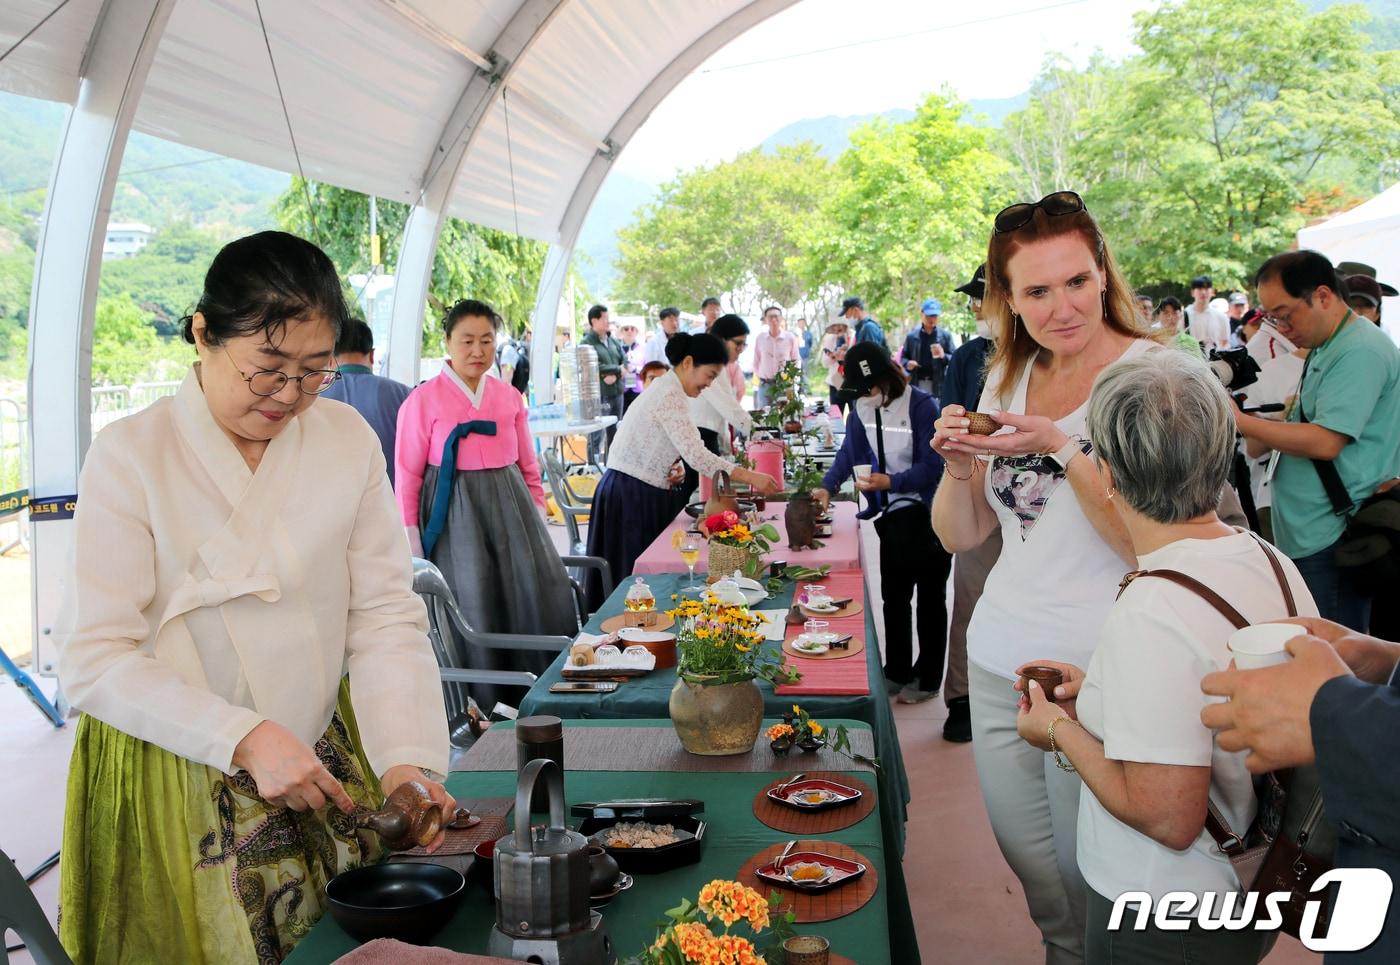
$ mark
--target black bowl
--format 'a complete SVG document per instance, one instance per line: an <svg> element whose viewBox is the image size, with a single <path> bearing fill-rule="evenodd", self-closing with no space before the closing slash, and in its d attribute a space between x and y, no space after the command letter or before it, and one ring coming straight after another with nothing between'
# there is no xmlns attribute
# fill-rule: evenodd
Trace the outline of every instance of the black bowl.
<svg viewBox="0 0 1400 965"><path fill-rule="evenodd" d="M326 893L332 915L345 931L361 942L383 937L397 939L413 944L424 944L446 924L455 910L465 886L465 879L459 871L436 864L413 862L396 862L361 867L343 873L328 881Z"/></svg>

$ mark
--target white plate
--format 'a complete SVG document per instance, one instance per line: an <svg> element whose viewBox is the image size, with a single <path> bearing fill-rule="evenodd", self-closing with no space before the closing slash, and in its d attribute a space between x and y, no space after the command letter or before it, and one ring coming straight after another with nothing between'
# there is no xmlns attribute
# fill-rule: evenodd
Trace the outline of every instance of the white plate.
<svg viewBox="0 0 1400 965"><path fill-rule="evenodd" d="M815 640L808 634L804 633L795 638L792 647L800 653L813 656L825 654L830 648L830 639ZM831 637L831 634L823 634L824 637Z"/></svg>
<svg viewBox="0 0 1400 965"><path fill-rule="evenodd" d="M837 612L842 608L830 603L820 607L807 603L802 606L813 613L828 614Z"/></svg>
<svg viewBox="0 0 1400 965"><path fill-rule="evenodd" d="M659 643L675 640L675 634L669 632L649 631L636 627L621 628L617 633L620 639L633 643Z"/></svg>
<svg viewBox="0 0 1400 965"><path fill-rule="evenodd" d="M784 873L788 880L796 884L810 886L822 883L831 876L835 869L817 862L798 862L784 867ZM822 873L820 877L814 878L797 878L793 876L797 870L808 868L816 868L821 869Z"/></svg>

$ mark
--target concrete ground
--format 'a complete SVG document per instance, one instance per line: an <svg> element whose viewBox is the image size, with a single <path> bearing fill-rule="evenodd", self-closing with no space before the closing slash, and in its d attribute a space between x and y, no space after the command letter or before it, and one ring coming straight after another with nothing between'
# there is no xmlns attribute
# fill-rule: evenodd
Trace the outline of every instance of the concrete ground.
<svg viewBox="0 0 1400 965"><path fill-rule="evenodd" d="M1044 959L1038 936L1027 914L1020 885L999 855L979 794L970 745L951 745L940 738L945 709L939 699L918 706L896 705L895 714L912 791L904 868L924 962L963 965L1035 965ZM59 848L67 766L72 747L72 723L56 731L6 678L0 677L0 845L25 874ZM12 623L11 609L21 597L27 610L27 559L24 573L25 593L15 596L19 574L8 571L9 561L0 559L0 585L6 612L0 615L0 626ZM1269 965L1301 965L1322 960L1285 936L1266 961ZM51 921L55 919L60 866L41 878L33 888ZM871 574L869 602L879 608L879 574ZM30 962L26 952L12 953L11 962ZM562 543L562 526L550 529Z"/></svg>

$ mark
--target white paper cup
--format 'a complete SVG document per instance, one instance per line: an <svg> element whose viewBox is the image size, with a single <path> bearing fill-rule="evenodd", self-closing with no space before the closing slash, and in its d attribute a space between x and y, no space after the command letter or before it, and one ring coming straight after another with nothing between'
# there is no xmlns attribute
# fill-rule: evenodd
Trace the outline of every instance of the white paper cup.
<svg viewBox="0 0 1400 965"><path fill-rule="evenodd" d="M871 474L873 466L870 464L858 464L853 467L854 474L856 479L861 480L868 478Z"/></svg>
<svg viewBox="0 0 1400 965"><path fill-rule="evenodd" d="M1285 649L1286 642L1307 632L1302 627L1292 624L1267 623L1251 626L1238 630L1230 636L1227 645L1238 669L1258 669L1285 663L1291 658Z"/></svg>

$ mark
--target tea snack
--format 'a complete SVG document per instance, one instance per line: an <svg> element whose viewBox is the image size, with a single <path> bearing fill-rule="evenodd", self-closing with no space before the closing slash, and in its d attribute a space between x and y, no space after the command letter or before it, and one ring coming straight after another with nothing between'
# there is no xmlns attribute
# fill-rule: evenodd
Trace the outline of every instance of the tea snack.
<svg viewBox="0 0 1400 965"><path fill-rule="evenodd" d="M669 824L656 825L645 822L621 822L600 832L597 836L603 846L613 848L656 848L675 843L680 840L675 828Z"/></svg>
<svg viewBox="0 0 1400 965"><path fill-rule="evenodd" d="M596 661L595 649L588 643L576 643L571 648L568 662L571 666L580 667L593 665Z"/></svg>
<svg viewBox="0 0 1400 965"><path fill-rule="evenodd" d="M1002 424L990 416L982 413L972 412L966 412L965 417L969 419L968 433L978 435L988 435L992 434L1002 427Z"/></svg>

